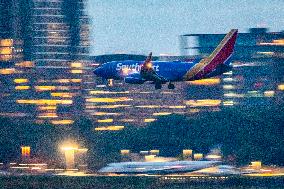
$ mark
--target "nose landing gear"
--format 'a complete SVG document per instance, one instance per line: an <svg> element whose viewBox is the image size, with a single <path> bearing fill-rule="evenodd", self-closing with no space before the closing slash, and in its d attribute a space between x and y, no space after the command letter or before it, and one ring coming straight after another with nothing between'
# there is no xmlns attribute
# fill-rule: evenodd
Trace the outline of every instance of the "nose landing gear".
<svg viewBox="0 0 284 189"><path fill-rule="evenodd" d="M168 84L168 89L175 89L174 83L173 85L171 82Z"/></svg>

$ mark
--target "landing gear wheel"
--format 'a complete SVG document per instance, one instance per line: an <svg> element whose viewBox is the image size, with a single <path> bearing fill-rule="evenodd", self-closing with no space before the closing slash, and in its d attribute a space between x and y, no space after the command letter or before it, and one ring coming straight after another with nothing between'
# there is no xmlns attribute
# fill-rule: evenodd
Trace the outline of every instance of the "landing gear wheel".
<svg viewBox="0 0 284 189"><path fill-rule="evenodd" d="M162 84L160 83L156 83L155 85L155 89L161 89L162 88Z"/></svg>
<svg viewBox="0 0 284 189"><path fill-rule="evenodd" d="M168 89L175 89L175 88L174 84L170 83L168 85Z"/></svg>

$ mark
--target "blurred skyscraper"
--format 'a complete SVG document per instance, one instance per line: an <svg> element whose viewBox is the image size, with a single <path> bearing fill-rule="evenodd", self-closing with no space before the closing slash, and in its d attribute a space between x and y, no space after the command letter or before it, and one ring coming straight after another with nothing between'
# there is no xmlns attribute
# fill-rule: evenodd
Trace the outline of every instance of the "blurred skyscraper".
<svg viewBox="0 0 284 189"><path fill-rule="evenodd" d="M0 30L1 38L1 49L0 53L1 57L1 86L8 92L1 92L1 96L5 96L8 98L2 103L1 111L3 115L10 111L12 112L16 110L15 106L20 106L19 110L25 110L25 116L35 119L39 122L50 121L54 124L69 124L73 122L74 115L80 115L82 104L84 100L82 95L85 69L88 65L89 55L89 20L85 12L86 0L13 0L9 1L1 0L1 26ZM19 91L28 95L15 95ZM11 101L11 106L6 103Z"/></svg>
<svg viewBox="0 0 284 189"><path fill-rule="evenodd" d="M283 81L284 41L284 32L268 32L268 28L250 28L250 33L239 33L235 47L235 52L233 58L233 71L224 74L223 78L221 78L219 96L223 101L223 105L233 105L258 106L263 105L268 106L283 103ZM208 56L215 48L225 35L226 34L187 34L180 36L180 50L183 55L193 55L201 57ZM198 94L198 90L194 90L195 97L202 95ZM208 90L203 87L199 91ZM206 94L213 95L213 91Z"/></svg>

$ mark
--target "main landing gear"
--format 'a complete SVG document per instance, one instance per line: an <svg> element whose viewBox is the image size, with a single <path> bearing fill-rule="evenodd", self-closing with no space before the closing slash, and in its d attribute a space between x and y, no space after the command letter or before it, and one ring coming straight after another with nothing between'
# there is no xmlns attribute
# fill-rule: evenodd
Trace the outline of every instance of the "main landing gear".
<svg viewBox="0 0 284 189"><path fill-rule="evenodd" d="M168 84L168 89L175 89L174 83L173 85L171 82Z"/></svg>
<svg viewBox="0 0 284 189"><path fill-rule="evenodd" d="M155 83L155 89L161 89L162 88L162 84L160 83Z"/></svg>
<svg viewBox="0 0 284 189"><path fill-rule="evenodd" d="M160 83L155 83L155 89L161 89L162 88L162 84ZM175 89L175 85L170 82L168 85L168 89Z"/></svg>

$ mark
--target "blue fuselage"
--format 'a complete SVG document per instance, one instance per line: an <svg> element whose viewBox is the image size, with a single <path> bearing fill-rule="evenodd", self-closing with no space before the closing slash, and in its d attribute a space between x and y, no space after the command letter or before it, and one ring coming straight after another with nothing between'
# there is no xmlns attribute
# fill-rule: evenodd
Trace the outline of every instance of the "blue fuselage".
<svg viewBox="0 0 284 189"><path fill-rule="evenodd" d="M141 69L141 65L145 62L143 61L139 61L130 60L126 61L115 61L106 63L101 65L100 67L95 70L95 74L100 76L106 79L114 79L119 80L132 75L139 74ZM156 73L169 81L182 81L184 76L187 72L189 70L197 63L199 62L199 60L195 60L197 61L190 62L172 61L174 62L162 61L152 61L152 66Z"/></svg>

